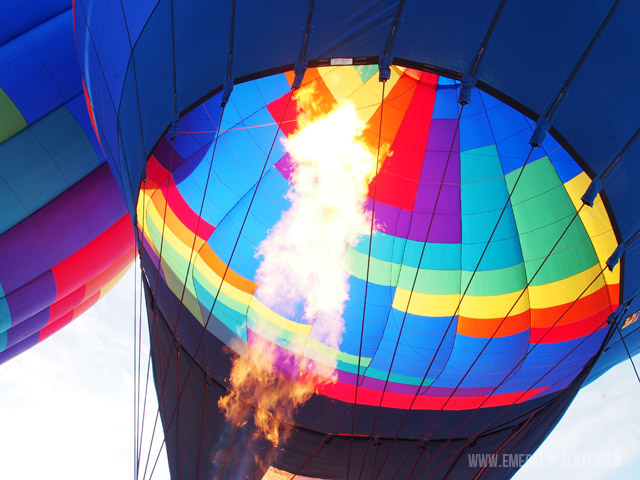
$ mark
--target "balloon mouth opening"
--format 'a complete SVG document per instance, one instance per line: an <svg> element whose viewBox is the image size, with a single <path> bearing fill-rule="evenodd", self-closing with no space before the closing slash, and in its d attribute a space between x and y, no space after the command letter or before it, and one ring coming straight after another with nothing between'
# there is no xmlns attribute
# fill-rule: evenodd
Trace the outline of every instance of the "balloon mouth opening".
<svg viewBox="0 0 640 480"><path fill-rule="evenodd" d="M568 351L568 345L603 333L605 319L618 305L620 271L600 273L616 237L601 198L592 209L578 211L590 178L552 137L529 153L534 122L488 94L473 90L469 106L458 105L459 82L433 74L394 66L383 93L376 65L309 68L300 92L292 96L293 71L236 85L223 114L219 93L181 118L174 136L163 137L150 157L138 207L138 227L144 234L146 251L161 267L171 291L184 301L192 315L220 339L236 339L225 343L242 355L254 343L268 342L283 359L275 374L290 381L300 377L302 364L329 370L315 392L338 400L360 403L400 408L412 402L415 409L466 409L519 402L565 388L569 377L525 386L524 363L545 351ZM321 237L324 216L329 218L345 195L334 190L348 174L331 167L326 188L316 176L302 181L318 189L296 217L301 226L274 235L285 213L295 208L300 165L288 147L305 126L351 104L361 128L355 136L369 155L370 170L360 180L362 216L345 224L361 225L336 248L340 262L329 263L332 235ZM319 313L304 293L316 287L319 304L332 303L322 293L331 290L337 299L329 316L343 320L319 333L314 323ZM475 366L485 344L495 359L496 370ZM341 126L316 143L312 151L337 143L334 139L350 127ZM462 378L466 368L447 370L446 365L472 365L472 375ZM342 225L328 223L331 232L342 232ZM278 260L267 262L263 253L280 255ZM297 279L296 272L308 264L309 272ZM268 262L272 284L262 275ZM585 357L597 353L594 341ZM381 394L388 384L393 395ZM318 274L329 264L327 276ZM401 355L392 353L399 343Z"/></svg>

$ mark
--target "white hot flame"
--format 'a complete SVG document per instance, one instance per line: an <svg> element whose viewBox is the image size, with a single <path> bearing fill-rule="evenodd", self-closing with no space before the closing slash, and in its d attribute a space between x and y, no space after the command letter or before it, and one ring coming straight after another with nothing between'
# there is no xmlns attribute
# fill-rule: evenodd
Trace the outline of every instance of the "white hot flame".
<svg viewBox="0 0 640 480"><path fill-rule="evenodd" d="M357 118L355 106L347 103L340 106L327 115L307 125L284 143L293 163L292 185L287 195L291 205L258 248L257 256L264 258L257 273L259 299L269 306L287 312L298 302L304 302L304 318L313 325L311 335L317 340L332 348L338 349L344 329L343 314L345 302L349 298L348 283L348 267L345 263L345 251L349 245L355 245L361 236L369 234L371 217L365 210L368 186L376 171L376 157L359 138L366 124Z"/></svg>

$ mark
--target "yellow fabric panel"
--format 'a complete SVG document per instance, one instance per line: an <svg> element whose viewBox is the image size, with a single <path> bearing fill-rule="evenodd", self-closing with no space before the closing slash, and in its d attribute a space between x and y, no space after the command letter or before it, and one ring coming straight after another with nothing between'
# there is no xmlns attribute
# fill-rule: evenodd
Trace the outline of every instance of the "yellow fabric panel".
<svg viewBox="0 0 640 480"><path fill-rule="evenodd" d="M361 106L357 112L359 118L366 123L374 114L377 110L379 106L381 98L382 86L378 79L378 74L374 75L364 83L356 69L352 67L350 68L338 67L331 68L327 67L318 69L320 74L327 87L336 99L347 99L356 105ZM387 96L391 91L402 73L403 69L391 67L391 77L386 83L385 90Z"/></svg>
<svg viewBox="0 0 640 480"><path fill-rule="evenodd" d="M502 295L488 296L476 296L466 295L463 300L458 314L466 317L480 319L493 319L505 316L513 306L509 315L516 315L526 311L530 308L542 309L573 302L587 286L599 274L600 268L597 264L589 269L567 278L546 285L532 286L520 297L522 290ZM413 292L408 312L417 315L433 317L453 316L461 295L436 295ZM409 290L397 288L392 307L402 312L407 311L407 303L409 299ZM603 282L600 278L590 286L583 296L593 293L603 286Z"/></svg>
<svg viewBox="0 0 640 480"><path fill-rule="evenodd" d="M618 244L605 207L605 206L599 194L595 199L593 207L584 206L579 215L582 222L590 238L602 268L606 265L606 261L614 251ZM584 171L564 184L564 185L577 211L583 203L581 199L592 181ZM619 263L611 273L607 268L604 274L606 284L616 284L620 282Z"/></svg>

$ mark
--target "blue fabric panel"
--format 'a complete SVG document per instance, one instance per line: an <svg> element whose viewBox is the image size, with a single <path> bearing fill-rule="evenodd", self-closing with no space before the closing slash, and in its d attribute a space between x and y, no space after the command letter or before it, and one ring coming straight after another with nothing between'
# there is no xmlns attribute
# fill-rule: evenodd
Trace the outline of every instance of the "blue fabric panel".
<svg viewBox="0 0 640 480"><path fill-rule="evenodd" d="M635 322L622 329L625 319L629 316L640 309L640 297L637 297L630 305L627 311L622 317L619 322L620 333L615 331L586 381L587 384L598 378L613 366L622 362L628 361L629 357L627 351L633 356L640 353L640 320ZM620 332L624 339L624 345L621 339Z"/></svg>
<svg viewBox="0 0 640 480"><path fill-rule="evenodd" d="M249 190L246 195L238 201L235 205L216 227L216 229L207 242L214 252L224 263L228 263L245 217L251 197L255 187ZM253 259L254 247L245 241L239 241L230 264L230 268L245 278L253 278L258 264ZM251 230L256 228L254 216L249 215L243 231L243 236L247 234L245 230Z"/></svg>
<svg viewBox="0 0 640 480"><path fill-rule="evenodd" d="M125 194L120 175L120 165L117 135L117 120L115 116L115 107L102 73L102 68L98 60L91 36L83 22L85 17L84 8L82 2L76 2L76 17L78 21L76 25L76 33L79 43L84 38L83 48L77 50L82 68L83 75L89 98L92 104L98 130L100 141L108 162L115 174L116 180Z"/></svg>
<svg viewBox="0 0 640 480"><path fill-rule="evenodd" d="M539 344L533 349L533 345L529 346L530 352L518 370L498 389L497 393L505 393L517 391L524 391L530 388L537 388L543 385L549 385L566 377L569 373L573 374L575 367L572 362L580 366L584 365L585 360L598 351L607 329L602 329L592 335L564 342L548 344ZM561 365L555 365L562 360Z"/></svg>
<svg viewBox="0 0 640 480"><path fill-rule="evenodd" d="M640 51L640 36L637 31L637 23L630 19L640 18L640 3L622 1L571 84L570 93L562 105L553 125L589 163L592 170L600 174L630 139L638 127L637 113L640 108L640 96L630 90L628 79L640 78L640 63L636 61L634 53ZM613 1L593 2L590 8L608 10ZM579 9L585 14L589 9ZM585 125L584 119L589 119L589 123ZM597 126L591 122L597 122Z"/></svg>
<svg viewBox="0 0 640 480"><path fill-rule="evenodd" d="M193 170L206 158L207 154L211 155L213 151L210 151L211 143L209 143L194 153L188 158L185 161L182 165L178 166L178 169L174 171L173 177L175 182L180 186L186 179L188 181ZM210 160L206 160L207 164L210 165ZM176 151L173 155L177 156Z"/></svg>
<svg viewBox="0 0 640 480"><path fill-rule="evenodd" d="M72 4L71 0L41 0L36 2L17 0L0 2L0 45L1 45L56 16L57 16L70 9Z"/></svg>
<svg viewBox="0 0 640 480"><path fill-rule="evenodd" d="M470 67L480 46L478 39L483 37L490 24L499 1L493 0L480 3L472 0L453 2L410 0L405 2L401 17L402 21L397 37L394 55L403 58L420 58L423 63L441 66L449 70L463 71ZM444 57L439 52L455 50L457 54ZM430 45L434 48L425 51L424 45Z"/></svg>
<svg viewBox="0 0 640 480"><path fill-rule="evenodd" d="M73 36L71 29L72 15L70 10L39 26L0 48L0 69L3 73L0 77L0 86L12 100L25 118L27 124L31 124L81 92L80 74L77 61Z"/></svg>
<svg viewBox="0 0 640 480"><path fill-rule="evenodd" d="M407 313L405 319L405 313L392 308L380 344L371 362L370 367L377 370L389 371L396 344L400 341L396 357L393 361L393 373L417 375L414 366L408 364L404 355L405 361L397 357L402 350L413 348L409 346L416 341L407 340L411 332L421 332L422 337L420 345L425 363L424 368L420 373L420 377L424 375L426 368L431 362L433 355L438 353L429 372L428 378L432 378L438 375L445 366L453 346L457 324L457 315L452 321L451 317L424 317ZM399 337L403 319L402 338ZM444 337L445 332L450 324L448 332ZM442 345L438 348L442 340Z"/></svg>
<svg viewBox="0 0 640 480"><path fill-rule="evenodd" d="M636 214L640 211L640 198L637 180L640 174L640 141L636 141L629 149L617 165L605 179L604 186L607 198L610 203L612 211L616 213L615 218L622 240L628 240L640 230L640 215ZM630 285L625 287L625 299L628 300L640 290ZM637 273L629 270L629 273ZM632 287L628 292L626 289ZM627 271L624 276L627 277Z"/></svg>
<svg viewBox="0 0 640 480"><path fill-rule="evenodd" d="M234 70L235 77L271 68L275 65L292 65L297 62L309 8L309 0L302 0L297 2L236 2L236 18L243 20L236 23L234 39L234 46L237 64ZM293 22L301 28L281 28L265 29L266 24L282 24L283 20L286 23ZM268 55L255 55L256 41L258 35L261 39L261 46ZM312 46L316 41L316 31L312 28L309 41ZM228 45L228 35L222 45ZM259 33L269 31L266 36ZM313 8L318 9L318 1ZM315 13L312 21L314 26Z"/></svg>
<svg viewBox="0 0 640 480"><path fill-rule="evenodd" d="M105 158L94 130L88 113L85 99L83 93L81 93L69 101L65 105L66 107L80 126L91 143L96 154L99 158L101 163L105 161Z"/></svg>
<svg viewBox="0 0 640 480"><path fill-rule="evenodd" d="M365 316L364 330L362 334L362 356L369 359L374 355L384 331L396 288L369 283L367 287L367 307L365 312L363 303L365 288L365 281L350 276L349 281L349 294L350 300L346 302L344 314L345 328L340 350L353 355L358 355L360 344L360 337L362 328L363 312Z"/></svg>
<svg viewBox="0 0 640 480"><path fill-rule="evenodd" d="M514 362L523 357L526 353L529 341L529 331L524 331L518 334L502 337L496 337L492 339L470 337L458 334L455 340L454 348L448 361L447 368L434 383L434 386L454 388L462 381L459 388L470 388L485 387L489 385L496 385L505 378ZM468 370L469 374L462 380Z"/></svg>
<svg viewBox="0 0 640 480"><path fill-rule="evenodd" d="M120 109L125 113L120 117L119 132L119 139L120 163L120 172L125 188L127 204L135 205L137 198L137 190L142 179L141 172L141 166L145 164L146 157L142 147L147 148L142 134L143 128L140 119L137 101L135 78L130 69L125 82L125 89L123 93L123 103Z"/></svg>
<svg viewBox="0 0 640 480"><path fill-rule="evenodd" d="M206 145L210 145L215 139L219 126L221 109L220 104L220 93L198 107L180 120L180 124L178 128L178 132L198 132L187 135L179 133L175 140L175 150L181 154L184 158L189 158L198 150ZM188 142L183 138L187 136L191 137Z"/></svg>
<svg viewBox="0 0 640 480"><path fill-rule="evenodd" d="M471 115L467 115L467 107L465 107L460 123L460 139L461 161L463 156L471 150L478 150L484 147L490 148L497 157L497 152L494 146L494 140L492 130L487 117L484 111Z"/></svg>
<svg viewBox="0 0 640 480"><path fill-rule="evenodd" d="M127 78L120 104L120 115L138 119L138 98L140 103L143 134L145 141L145 152L141 155L128 156L126 160L130 163L128 175L133 189L137 191L147 155L151 152L154 142L170 124L173 118L173 65L171 36L165 34L170 30L171 20L170 1L160 2L145 27L148 33L140 37L134 51L137 82L146 87L136 89L135 83ZM138 151L141 145L138 123L137 129L130 128L124 143L126 150ZM164 53L161 57L154 56L152 52L158 50ZM130 67L127 72L128 78L134 74ZM134 200L138 195L132 195Z"/></svg>
<svg viewBox="0 0 640 480"><path fill-rule="evenodd" d="M561 148L556 140L551 135L547 135L542 146L544 154L549 158L555 170L563 184L574 178L582 172L582 170L572 157L567 153L565 149Z"/></svg>
<svg viewBox="0 0 640 480"><path fill-rule="evenodd" d="M480 81L490 84L512 98L516 98L528 108L541 112L548 108L564 82L568 77L613 4L613 0L600 1L592 0L578 8L570 2L545 2L533 8L525 8L520 2L506 2L503 11L492 35L479 75ZM548 74L549 70L555 72L552 76Z"/></svg>
<svg viewBox="0 0 640 480"><path fill-rule="evenodd" d="M530 150L530 146L528 142L531 136L532 131L525 117L515 110L510 108L506 104L502 104L487 111L487 114L495 142L496 142L505 175L522 166Z"/></svg>
<svg viewBox="0 0 640 480"><path fill-rule="evenodd" d="M180 110L187 108L195 100L204 96L221 85L226 79L230 34L231 2L199 2L189 1L174 4L175 30L175 46L178 99ZM160 37L156 40L152 40L148 47L154 49L153 41L172 41L163 29L167 27L156 21L152 25L148 25L142 37ZM169 8L169 1L161 1L154 13L155 17ZM168 42L166 60L171 61L171 46ZM183 96L188 91L191 101L185 101ZM200 3L196 9L191 6L196 3ZM145 79L139 77L140 83ZM167 79L171 80L171 73Z"/></svg>
<svg viewBox="0 0 640 480"><path fill-rule="evenodd" d="M122 4L126 2L112 1L103 2L93 2L90 9L86 12L89 17L89 21L95 26L91 31L91 42L98 52L100 59L100 67L103 72L109 72L106 76L109 91L116 104L121 95L127 68L130 68L128 55L121 55L121 52L130 51L130 45L126 29L126 24L122 14Z"/></svg>
<svg viewBox="0 0 640 480"><path fill-rule="evenodd" d="M439 79L439 81L436 92L436 96L432 116L433 119L457 119L460 107L457 103L457 98L459 93L459 89L458 85L449 83L442 85ZM442 79L445 77L439 77Z"/></svg>
<svg viewBox="0 0 640 480"><path fill-rule="evenodd" d="M85 133L66 107L60 107L52 113L0 145L0 175L8 187L2 189L3 204L4 208L0 217L0 232L3 232L40 208L99 166L101 162Z"/></svg>
<svg viewBox="0 0 640 480"><path fill-rule="evenodd" d="M135 44L146 23L147 19L157 4L159 0L137 0L133 2L114 2L116 3L120 3L125 12L127 28L131 39L131 43Z"/></svg>
<svg viewBox="0 0 640 480"><path fill-rule="evenodd" d="M385 54L384 49L393 19L398 7L398 1L373 0L356 4L339 0L315 2L312 22L313 30L309 52L310 58L350 57L354 50L361 52L359 56L379 56Z"/></svg>

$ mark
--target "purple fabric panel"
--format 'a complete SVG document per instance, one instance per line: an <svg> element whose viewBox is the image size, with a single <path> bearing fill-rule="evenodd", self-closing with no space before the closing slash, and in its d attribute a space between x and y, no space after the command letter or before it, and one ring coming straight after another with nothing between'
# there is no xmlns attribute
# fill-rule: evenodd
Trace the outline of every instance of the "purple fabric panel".
<svg viewBox="0 0 640 480"><path fill-rule="evenodd" d="M17 356L23 352L27 350L39 342L39 331L26 339L11 347L1 352L0 353L0 364L1 364Z"/></svg>
<svg viewBox="0 0 640 480"><path fill-rule="evenodd" d="M7 332L7 343L6 347L7 349L19 343L29 337L39 332L42 328L46 326L49 320L49 309L48 307L37 313L31 317L12 327Z"/></svg>
<svg viewBox="0 0 640 480"><path fill-rule="evenodd" d="M298 355L286 349L267 341L266 340L267 345L273 347L273 353L274 357L273 362L277 367L278 376L284 378L290 382L296 382L300 373L300 365L301 357ZM260 346L261 343L266 341L260 335L247 328L247 345L250 350L255 345Z"/></svg>
<svg viewBox="0 0 640 480"><path fill-rule="evenodd" d="M282 176L289 181L291 181L291 177L293 170L293 166L290 155L287 152L275 165L275 166Z"/></svg>
<svg viewBox="0 0 640 480"><path fill-rule="evenodd" d="M431 126L427 149L416 196L413 212L378 202L376 206L376 223L378 231L401 238L406 238L417 241L435 243L461 243L460 214L461 210L460 189L460 167L459 136L456 132L453 148L450 155L451 144L456 127L457 119L433 119ZM371 210L373 201L369 200L367 208ZM446 173L442 181L446 165ZM435 215L432 219L435 208Z"/></svg>
<svg viewBox="0 0 640 480"><path fill-rule="evenodd" d="M460 212L461 214L459 132L456 127L458 121L454 119L434 119L432 123L424 162L414 208L415 212L430 214L435 210L436 216L429 237L429 242L450 243L460 243L461 239ZM451 149L451 143L455 133L456 135ZM444 182L441 181L444 173ZM417 229L422 230L426 233L426 229Z"/></svg>
<svg viewBox="0 0 640 480"><path fill-rule="evenodd" d="M301 357L294 353L278 345L269 343L274 349L275 358L274 362L278 369L278 374L289 381L294 381L299 377ZM415 395L418 386L388 382L386 389L389 392L411 395ZM463 397L484 396L491 393L491 389L486 387L478 387L476 388L460 388L455 392L456 396ZM454 388L432 387L423 386L420 390L420 396L428 392L428 396L443 397L447 397L451 395L455 389ZM374 390L381 391L385 388L385 381L360 375L360 386ZM356 381L356 375L352 373L336 369L337 379L340 382L351 385L355 385ZM247 331L249 347L250 345L264 341L260 335L249 329ZM315 363L313 360L305 359L305 362Z"/></svg>
<svg viewBox="0 0 640 480"><path fill-rule="evenodd" d="M406 238L417 241L424 242L427 236L427 232L431 218L431 214L410 212L406 210L380 203L376 203L375 214L376 231L402 238ZM436 214L428 238L429 243L450 243L455 244L461 242L460 216L449 214ZM371 211L373 200L369 199L367 209Z"/></svg>
<svg viewBox="0 0 640 480"><path fill-rule="evenodd" d="M126 210L119 191L106 162L51 202L11 229L0 236L0 283L6 295L30 282L68 257L95 239L124 215Z"/></svg>
<svg viewBox="0 0 640 480"><path fill-rule="evenodd" d="M11 316L11 327L9 331L29 318L34 316L39 313L46 310L48 321L48 307L55 302L56 296L56 287L55 278L51 270L49 270L27 283L14 290L5 297L8 305Z"/></svg>
<svg viewBox="0 0 640 480"><path fill-rule="evenodd" d="M424 386L420 388L420 395L427 395L431 397L449 397L453 392L455 388L431 387ZM463 397L484 396L491 393L491 388L486 388L478 387L476 388L459 388L455 393L455 397ZM412 385L395 383L390 381L387 385L387 391L395 393L415 395L418 385ZM384 389L384 380L367 377L360 376L361 387L379 391ZM338 381L354 385L356 380L356 375L345 371L338 370Z"/></svg>
<svg viewBox="0 0 640 480"><path fill-rule="evenodd" d="M205 158L211 147L211 145L205 145L185 159L183 164L173 167L173 178L175 183L179 184L191 175L191 174ZM169 166L162 165L166 168Z"/></svg>
<svg viewBox="0 0 640 480"><path fill-rule="evenodd" d="M178 152L174 150L171 143L166 136L161 139L156 147L153 151L153 155L160 164L168 171L174 171L183 164L185 163L186 159L181 156Z"/></svg>

